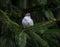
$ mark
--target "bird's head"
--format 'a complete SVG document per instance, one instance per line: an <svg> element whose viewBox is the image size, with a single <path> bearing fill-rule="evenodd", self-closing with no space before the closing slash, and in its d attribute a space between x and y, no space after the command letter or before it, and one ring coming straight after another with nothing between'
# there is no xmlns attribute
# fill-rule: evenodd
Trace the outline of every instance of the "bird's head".
<svg viewBox="0 0 60 47"><path fill-rule="evenodd" d="M31 16L31 14L30 13L26 13L26 16Z"/></svg>

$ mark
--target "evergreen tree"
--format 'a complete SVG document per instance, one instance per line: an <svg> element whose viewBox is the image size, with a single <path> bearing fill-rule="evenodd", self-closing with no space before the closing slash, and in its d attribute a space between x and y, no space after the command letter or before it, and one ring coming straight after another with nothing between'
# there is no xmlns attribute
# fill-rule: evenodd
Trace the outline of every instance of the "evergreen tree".
<svg viewBox="0 0 60 47"><path fill-rule="evenodd" d="M58 0L0 0L0 47L60 47L60 27L59 29L60 25L59 22L60 24L60 1ZM29 9L29 12L31 12L32 18L34 22L34 26L29 27L27 28L23 28L22 23L21 25L21 21L25 14Z"/></svg>

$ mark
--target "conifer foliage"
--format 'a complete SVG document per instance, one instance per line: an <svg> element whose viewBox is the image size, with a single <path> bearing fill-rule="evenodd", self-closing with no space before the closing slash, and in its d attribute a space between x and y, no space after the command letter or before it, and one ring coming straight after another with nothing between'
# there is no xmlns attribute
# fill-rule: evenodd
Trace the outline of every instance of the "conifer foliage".
<svg viewBox="0 0 60 47"><path fill-rule="evenodd" d="M60 27L59 29L60 25L60 0L0 0L0 47L60 47ZM31 16L34 22L34 26L23 28L22 23L21 25L22 18L23 18L25 14L28 10L29 10L29 11L31 14Z"/></svg>

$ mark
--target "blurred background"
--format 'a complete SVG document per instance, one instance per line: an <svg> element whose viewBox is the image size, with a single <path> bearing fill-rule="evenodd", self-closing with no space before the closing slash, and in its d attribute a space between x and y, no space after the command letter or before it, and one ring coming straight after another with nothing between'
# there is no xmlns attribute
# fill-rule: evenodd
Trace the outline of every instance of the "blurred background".
<svg viewBox="0 0 60 47"><path fill-rule="evenodd" d="M60 47L60 0L0 0L0 47ZM34 26L32 27L27 28L26 33L25 30L22 25L21 23L22 19L25 15L28 10L31 14L31 16L34 22Z"/></svg>

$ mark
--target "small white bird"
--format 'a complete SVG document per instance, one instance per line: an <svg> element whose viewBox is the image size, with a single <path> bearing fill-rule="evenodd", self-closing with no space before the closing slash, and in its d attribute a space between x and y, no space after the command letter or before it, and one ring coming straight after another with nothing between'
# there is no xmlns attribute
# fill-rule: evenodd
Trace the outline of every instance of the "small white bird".
<svg viewBox="0 0 60 47"><path fill-rule="evenodd" d="M34 25L33 20L32 21L30 13L26 13L25 17L22 19L22 25L25 27L29 27Z"/></svg>

